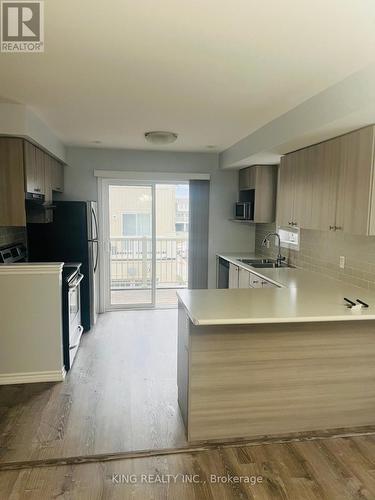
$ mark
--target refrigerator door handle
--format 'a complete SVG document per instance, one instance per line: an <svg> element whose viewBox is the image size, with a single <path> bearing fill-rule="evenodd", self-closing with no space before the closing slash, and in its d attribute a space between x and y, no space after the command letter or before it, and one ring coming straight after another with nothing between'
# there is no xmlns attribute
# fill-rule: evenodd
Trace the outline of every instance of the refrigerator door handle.
<svg viewBox="0 0 375 500"><path fill-rule="evenodd" d="M97 240L92 243L96 244L96 257L94 267L94 274L97 270L98 265L99 251L99 243Z"/></svg>
<svg viewBox="0 0 375 500"><path fill-rule="evenodd" d="M98 231L98 226L97 217L94 209L92 207L91 209L93 218L95 227L95 237L92 239L94 240L98 239L99 236Z"/></svg>

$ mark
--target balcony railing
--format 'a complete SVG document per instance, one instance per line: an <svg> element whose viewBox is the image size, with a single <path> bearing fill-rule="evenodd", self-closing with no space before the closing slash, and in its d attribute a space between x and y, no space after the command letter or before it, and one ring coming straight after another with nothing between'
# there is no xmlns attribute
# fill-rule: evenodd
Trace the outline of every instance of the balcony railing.
<svg viewBox="0 0 375 500"><path fill-rule="evenodd" d="M111 290L142 289L147 289L151 288L152 275L152 239L148 237L120 237L118 238L111 238ZM188 241L187 237L165 237L163 238L156 238L156 287L161 288L179 288L187 287L188 273Z"/></svg>

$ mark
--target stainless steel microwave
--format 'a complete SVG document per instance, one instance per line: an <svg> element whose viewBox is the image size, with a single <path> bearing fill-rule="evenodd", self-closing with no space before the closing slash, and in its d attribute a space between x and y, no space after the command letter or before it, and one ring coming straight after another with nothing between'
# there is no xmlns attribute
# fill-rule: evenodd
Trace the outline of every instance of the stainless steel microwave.
<svg viewBox="0 0 375 500"><path fill-rule="evenodd" d="M254 204L251 202L237 202L235 205L235 219L244 220L253 220L254 218Z"/></svg>

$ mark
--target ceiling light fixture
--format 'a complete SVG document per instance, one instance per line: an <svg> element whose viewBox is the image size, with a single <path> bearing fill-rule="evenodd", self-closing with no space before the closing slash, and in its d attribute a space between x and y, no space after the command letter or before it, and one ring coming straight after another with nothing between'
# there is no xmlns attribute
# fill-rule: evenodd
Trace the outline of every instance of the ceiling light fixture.
<svg viewBox="0 0 375 500"><path fill-rule="evenodd" d="M176 141L178 136L178 134L172 132L164 131L149 131L151 132L146 132L144 135L146 140L151 143L157 145L163 145L172 143Z"/></svg>

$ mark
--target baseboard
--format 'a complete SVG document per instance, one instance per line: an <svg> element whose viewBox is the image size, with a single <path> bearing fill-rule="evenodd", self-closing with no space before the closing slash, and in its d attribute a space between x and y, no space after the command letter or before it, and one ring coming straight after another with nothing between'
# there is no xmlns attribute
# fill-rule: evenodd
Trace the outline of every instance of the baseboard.
<svg viewBox="0 0 375 500"><path fill-rule="evenodd" d="M66 375L65 367L61 370L51 371L34 372L16 373L4 374L0 374L0 385L21 384L27 383L50 382L59 382L63 381Z"/></svg>

